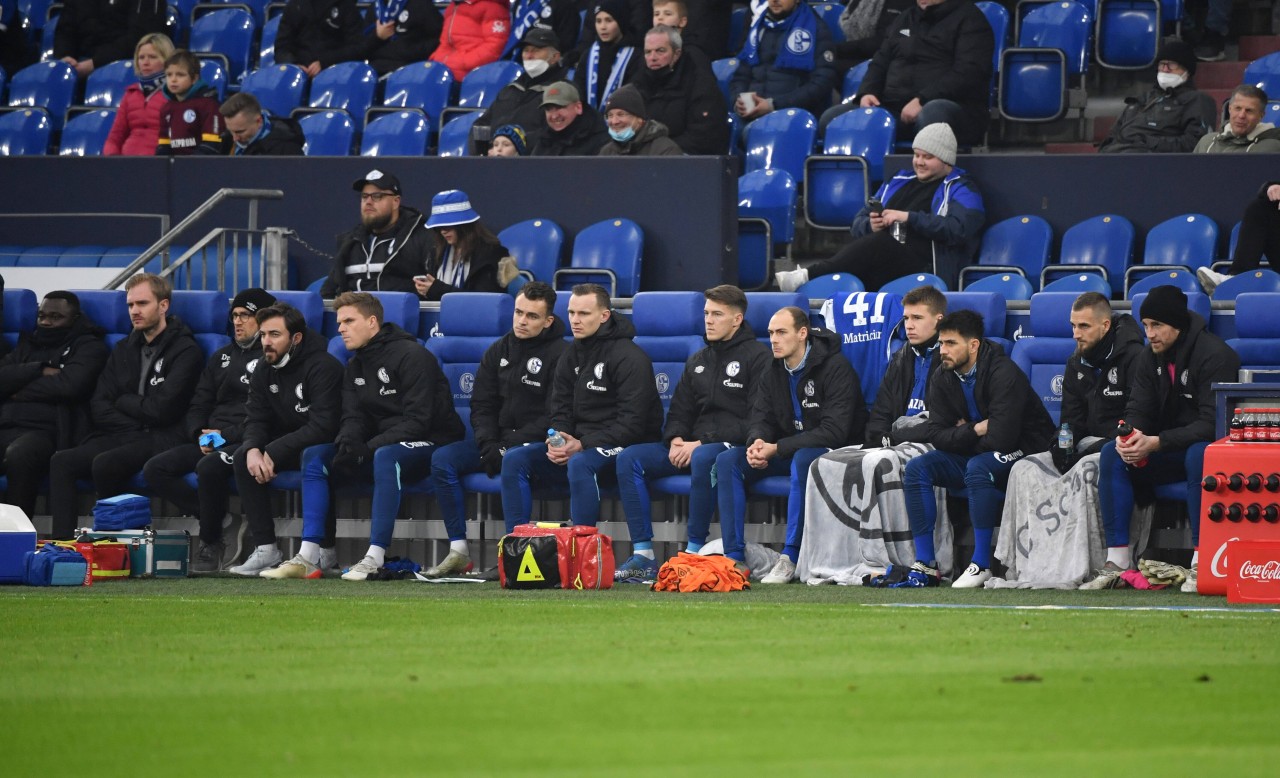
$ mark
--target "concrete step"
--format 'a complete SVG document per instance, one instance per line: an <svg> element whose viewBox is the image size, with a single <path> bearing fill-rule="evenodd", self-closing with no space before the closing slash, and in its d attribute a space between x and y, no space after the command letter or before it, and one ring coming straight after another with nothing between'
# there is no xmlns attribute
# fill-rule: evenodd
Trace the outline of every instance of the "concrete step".
<svg viewBox="0 0 1280 778"><path fill-rule="evenodd" d="M1097 149L1093 143L1046 143L1043 151L1047 154L1087 154L1096 153Z"/></svg>
<svg viewBox="0 0 1280 778"><path fill-rule="evenodd" d="M1222 61L1218 62L1204 62L1198 63L1194 80L1197 87L1202 90L1215 89L1233 89L1243 82L1243 76L1248 63L1244 61Z"/></svg>
<svg viewBox="0 0 1280 778"><path fill-rule="evenodd" d="M1238 46L1239 52L1239 59L1247 63L1266 55L1280 51L1280 35L1245 35L1240 37Z"/></svg>

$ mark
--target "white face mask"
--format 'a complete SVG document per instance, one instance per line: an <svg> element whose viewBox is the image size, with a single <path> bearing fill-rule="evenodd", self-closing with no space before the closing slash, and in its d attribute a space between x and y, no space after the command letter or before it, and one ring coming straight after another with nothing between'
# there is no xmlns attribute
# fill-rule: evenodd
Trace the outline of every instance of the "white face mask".
<svg viewBox="0 0 1280 778"><path fill-rule="evenodd" d="M1186 74L1179 74L1160 72L1157 75L1157 83L1163 89L1172 89L1177 87L1184 83L1187 79Z"/></svg>
<svg viewBox="0 0 1280 778"><path fill-rule="evenodd" d="M525 59L522 61L525 72L532 78L537 78L547 71L549 67L549 62L543 59Z"/></svg>

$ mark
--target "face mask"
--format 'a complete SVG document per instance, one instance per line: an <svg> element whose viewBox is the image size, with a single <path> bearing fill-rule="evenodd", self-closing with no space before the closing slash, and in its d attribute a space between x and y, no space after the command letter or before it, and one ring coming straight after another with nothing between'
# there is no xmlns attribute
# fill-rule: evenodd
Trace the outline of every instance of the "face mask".
<svg viewBox="0 0 1280 778"><path fill-rule="evenodd" d="M635 135L635 131L633 127L628 127L620 131L609 129L609 135L616 141L620 143L624 143L631 140Z"/></svg>
<svg viewBox="0 0 1280 778"><path fill-rule="evenodd" d="M548 61L541 59L525 59L523 62L523 67L526 73L532 78L537 78L546 72L550 66Z"/></svg>
<svg viewBox="0 0 1280 778"><path fill-rule="evenodd" d="M1157 82L1160 88L1165 89L1172 89L1177 87L1184 83L1187 79L1186 75L1182 75L1170 73L1161 72L1157 74Z"/></svg>

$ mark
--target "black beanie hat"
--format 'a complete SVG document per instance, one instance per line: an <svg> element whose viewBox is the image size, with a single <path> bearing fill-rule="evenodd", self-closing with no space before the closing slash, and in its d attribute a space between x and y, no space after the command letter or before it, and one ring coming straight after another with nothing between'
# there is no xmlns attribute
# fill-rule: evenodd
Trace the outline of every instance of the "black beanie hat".
<svg viewBox="0 0 1280 778"><path fill-rule="evenodd" d="M1152 319L1180 330L1186 330L1190 323L1190 313L1187 306L1187 298L1184 292L1174 286L1162 285L1153 288L1140 307L1140 319Z"/></svg>
<svg viewBox="0 0 1280 778"><path fill-rule="evenodd" d="M632 31L630 4L624 0L597 0L592 7L592 11L588 23L593 31L595 15L602 11L609 14L618 24L622 35L627 37Z"/></svg>
<svg viewBox="0 0 1280 778"><path fill-rule="evenodd" d="M1157 55L1157 62L1165 60L1176 62L1184 68L1190 77L1195 75L1197 64L1197 58L1191 45L1177 38L1168 38L1162 44Z"/></svg>
<svg viewBox="0 0 1280 778"><path fill-rule="evenodd" d="M256 314L258 310L270 306L276 302L276 298L268 292L260 288L249 288L243 290L236 295L231 304L230 310L237 308L246 308L251 314Z"/></svg>
<svg viewBox="0 0 1280 778"><path fill-rule="evenodd" d="M647 119L646 110L642 95L634 85L628 84L619 88L609 96L606 106L606 113L612 109L619 109L642 119Z"/></svg>

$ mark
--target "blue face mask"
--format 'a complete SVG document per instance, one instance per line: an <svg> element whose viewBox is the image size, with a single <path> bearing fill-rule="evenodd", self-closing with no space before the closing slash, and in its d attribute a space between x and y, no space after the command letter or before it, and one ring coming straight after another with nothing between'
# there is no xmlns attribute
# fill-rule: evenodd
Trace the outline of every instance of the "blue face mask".
<svg viewBox="0 0 1280 778"><path fill-rule="evenodd" d="M609 128L609 134L616 142L623 143L630 141L635 135L635 131L633 127L628 127L623 130L617 131Z"/></svg>

